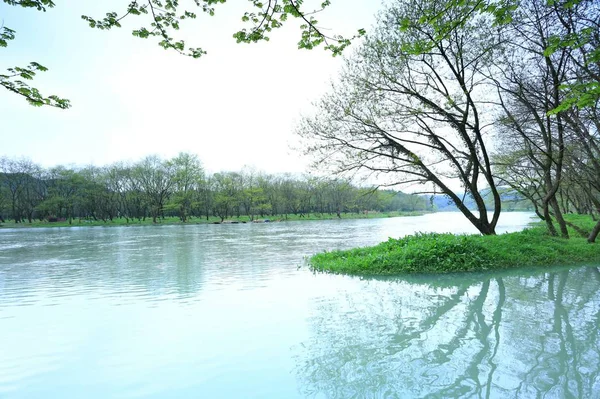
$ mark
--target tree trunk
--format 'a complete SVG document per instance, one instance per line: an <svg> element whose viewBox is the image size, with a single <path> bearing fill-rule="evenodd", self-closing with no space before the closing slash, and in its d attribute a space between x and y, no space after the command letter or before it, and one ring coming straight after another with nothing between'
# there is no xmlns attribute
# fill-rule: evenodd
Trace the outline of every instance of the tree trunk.
<svg viewBox="0 0 600 399"><path fill-rule="evenodd" d="M595 226L587 239L588 243L595 243L595 241L597 237L600 232L600 219Z"/></svg>
<svg viewBox="0 0 600 399"><path fill-rule="evenodd" d="M543 208L544 221L546 222L547 229L551 236L557 236L558 234L554 225L551 218L548 207L548 203L546 202L545 201Z"/></svg>
<svg viewBox="0 0 600 399"><path fill-rule="evenodd" d="M553 197L550 202L552 207L554 211L555 217L559 226L561 232L561 236L564 238L569 238L569 235L566 224L561 211L558 204L556 197Z"/></svg>

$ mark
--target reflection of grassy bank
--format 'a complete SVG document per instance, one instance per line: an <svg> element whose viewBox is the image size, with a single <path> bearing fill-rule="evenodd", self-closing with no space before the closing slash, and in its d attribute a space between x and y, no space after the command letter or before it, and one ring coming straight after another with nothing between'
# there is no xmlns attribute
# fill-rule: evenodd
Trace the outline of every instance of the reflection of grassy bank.
<svg viewBox="0 0 600 399"><path fill-rule="evenodd" d="M73 219L70 225L68 221L51 222L35 220L31 223L14 223L14 221L7 221L4 223L0 223L0 227L11 228L44 227L70 227L93 226L128 226L151 225L183 225L210 224L221 223L220 217L209 217L208 220L204 217L199 217L189 218L187 222L183 223L178 217L166 217L159 219L157 223L153 223L151 218L147 218L143 220L118 218L106 221L89 219ZM273 222L298 221L327 220L335 220L340 219L336 214L323 213L325 214L313 214L300 216L295 214L270 216L255 216L254 220L260 222L268 221ZM417 216L425 214L425 212L370 212L368 213L341 213L341 219L366 219L386 218L408 216ZM227 218L223 223L251 223L250 217L246 216Z"/></svg>
<svg viewBox="0 0 600 399"><path fill-rule="evenodd" d="M335 273L368 275L414 273L440 273L464 271L477 271L525 266L545 266L567 264L600 263L600 247L596 244L590 244L571 230L572 238L568 240L548 236L544 227L537 225L521 232L492 236L440 234L433 233L412 235L399 239L391 239L376 246L317 254L310 259L310 265L315 270ZM575 216L568 219L589 231L594 223L590 218Z"/></svg>

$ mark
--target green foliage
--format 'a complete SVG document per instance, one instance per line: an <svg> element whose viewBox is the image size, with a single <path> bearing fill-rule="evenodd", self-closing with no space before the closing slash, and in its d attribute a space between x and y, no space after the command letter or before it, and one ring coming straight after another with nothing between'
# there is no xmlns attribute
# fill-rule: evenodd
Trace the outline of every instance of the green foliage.
<svg viewBox="0 0 600 399"><path fill-rule="evenodd" d="M340 54L353 40L365 34L365 29L359 29L356 35L350 38L346 38L340 35L328 36L322 32L314 15L322 11L332 3L328 0L323 2L320 9L307 13L301 8L302 4L302 0L282 0L281 4L277 2L268 1L266 5L262 1L251 0L255 8L261 10L256 12L246 12L242 18L243 22L251 23L254 26L250 29L243 29L235 33L233 36L238 43L246 43L270 40L268 34L274 29L280 28L290 17L302 20L301 29L301 38L298 44L298 48L303 49L311 49L325 43L325 49L331 51L334 56Z"/></svg>
<svg viewBox="0 0 600 399"><path fill-rule="evenodd" d="M132 34L137 37L142 38L146 38L155 37L159 39L158 43L162 48L174 50L181 54L189 56L193 58L198 58L207 53L201 48L186 48L185 41L174 39L171 35L171 31L176 31L180 29L180 22L187 19L196 19L196 14L186 10L181 10L177 0L151 0L144 2L132 1L128 6L125 12L120 17L118 12L108 12L105 17L101 19L97 19L87 16L82 16L82 19L86 21L92 29L108 30L114 28L122 28L121 21L129 16L150 16L150 22L148 26L133 30ZM224 3L224 0L204 0L201 7L200 1L196 1L196 5L202 8L203 12L214 15L214 10L210 5L217 3Z"/></svg>
<svg viewBox="0 0 600 399"><path fill-rule="evenodd" d="M311 49L324 43L326 49L331 51L333 55L338 55L350 44L352 40L365 34L364 29L359 29L356 35L350 38L337 35L329 36L322 32L314 15L327 7L331 4L329 0L324 1L321 5L321 9L307 12L302 9L303 0L287 0L262 2L258 0L248 0L251 4L251 11L246 11L240 20L253 26L249 28L245 28L233 34L233 38L239 43L249 43L269 40L269 34L274 30L282 27L290 17L302 20L301 31L301 39L298 44L298 48ZM104 30L123 27L120 22L128 16L149 17L148 25L133 31L133 35L140 38L146 38L155 37L159 39L158 44L165 49L171 49L188 56L198 58L207 53L200 47L186 49L186 43L182 40L177 40L172 37L172 32L179 30L181 21L198 18L195 12L183 9L177 0L150 0L146 1L132 1L124 13L108 12L104 18L98 19L87 16L81 16L92 28ZM201 12L210 16L215 16L215 5L223 4L226 0L195 0L195 5Z"/></svg>
<svg viewBox="0 0 600 399"><path fill-rule="evenodd" d="M392 239L373 247L321 253L310 258L309 263L313 270L333 273L367 275L377 275L415 273L442 273L475 271L530 266L546 266L566 264L600 263L600 251L596 244L590 244L583 238L572 238L568 240L549 236L543 227L536 226L520 232L493 236L459 235L430 233L413 235L398 239ZM592 219L580 215L579 219Z"/></svg>
<svg viewBox="0 0 600 399"><path fill-rule="evenodd" d="M23 80L33 80L37 72L44 72L49 69L33 61L28 67L20 67L8 68L8 74L0 74L0 86L25 98L32 106L41 106L46 105L66 109L70 107L70 101L55 95L51 95L46 97L41 94L37 88L32 87Z"/></svg>
<svg viewBox="0 0 600 399"><path fill-rule="evenodd" d="M14 40L15 36L15 31L6 27L2 27L0 31L0 47L7 47L8 45L8 41L13 40Z"/></svg>
<svg viewBox="0 0 600 399"><path fill-rule="evenodd" d="M26 8L35 8L39 11L46 11L46 7L51 8L55 6L54 1L50 0L2 0L7 4L13 6L20 6Z"/></svg>
<svg viewBox="0 0 600 399"><path fill-rule="evenodd" d="M32 106L41 106L46 105L64 109L70 108L70 101L55 95L43 96L38 89L30 86L25 80L33 80L37 72L44 72L49 69L36 62L31 62L29 66L9 68L6 74L0 74L0 86L18 95L24 97ZM46 7L51 8L55 6L54 2L50 0L2 0L7 4L13 6L19 6L27 8L35 8L40 11L46 11ZM0 27L0 48L4 48L8 46L8 42L15 39L15 31L7 27Z"/></svg>
<svg viewBox="0 0 600 399"><path fill-rule="evenodd" d="M565 50L568 57L577 64L577 75L574 83L565 84L560 87L564 94L564 98L556 108L549 112L551 116L570 109L581 109L595 106L600 97L600 78L598 74L598 66L600 62L600 52L598 30L598 21L600 9L597 2L589 0L550 0L549 4L554 10L564 28L562 32L550 37L544 53L544 57L550 57L555 53Z"/></svg>
<svg viewBox="0 0 600 399"><path fill-rule="evenodd" d="M591 81L584 83L578 83L561 85L560 87L563 91L565 96L563 101L555 108L549 112L549 115L555 115L573 108L583 108L592 107L597 103L600 98L600 81Z"/></svg>
<svg viewBox="0 0 600 399"><path fill-rule="evenodd" d="M252 24L252 28L239 30L233 36L239 44L269 40L269 33L283 26L289 17L302 19L301 36L298 47L304 49L311 49L325 43L325 49L331 51L334 56L340 54L353 40L365 34L365 29L359 29L355 36L348 38L338 35L328 36L322 32L314 15L330 5L330 0L322 1L320 10L305 12L302 8L303 0L287 0L262 2L258 0L249 0L253 9L242 16L242 22ZM86 21L91 28L105 30L122 27L122 22L126 17L134 16L144 19L144 26L132 31L133 35L142 39L157 38L159 46L166 50L173 50L183 55L198 59L207 52L200 47L188 47L184 40L174 38L172 33L179 31L184 20L197 19L197 13L183 8L178 0L146 0L142 1L132 0L123 12L111 11L101 18L94 18L83 14L82 19ZM0 75L0 85L12 92L24 97L31 105L38 106L47 105L65 109L70 107L69 100L53 95L46 97L37 90L18 78L32 80L36 72L48 70L37 63L31 63L29 67L17 67L8 69L8 74ZM52 0L2 0L8 5L36 9L41 12L56 5ZM227 0L194 0L195 6L203 13L212 17L215 13L215 5L222 4ZM0 48L8 46L8 42L15 39L15 31L7 27L0 27Z"/></svg>

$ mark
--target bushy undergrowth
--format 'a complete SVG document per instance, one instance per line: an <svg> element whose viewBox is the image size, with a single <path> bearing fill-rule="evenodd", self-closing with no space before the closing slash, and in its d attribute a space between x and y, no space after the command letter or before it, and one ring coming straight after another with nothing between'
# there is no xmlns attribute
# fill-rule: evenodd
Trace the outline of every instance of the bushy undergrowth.
<svg viewBox="0 0 600 399"><path fill-rule="evenodd" d="M376 246L342 251L333 251L314 255L309 262L312 270L348 274L373 275L412 273L443 273L465 271L480 271L525 266L546 266L564 264L600 263L600 245L587 243L585 239L574 236L568 240L549 236L543 227L533 227L520 232L493 236L440 234L434 233L413 235L398 239L391 239Z"/></svg>

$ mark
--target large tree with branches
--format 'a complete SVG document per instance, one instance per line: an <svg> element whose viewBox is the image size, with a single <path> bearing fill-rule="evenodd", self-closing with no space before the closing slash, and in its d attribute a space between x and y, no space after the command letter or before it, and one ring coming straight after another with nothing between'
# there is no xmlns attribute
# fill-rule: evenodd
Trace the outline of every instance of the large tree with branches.
<svg viewBox="0 0 600 399"><path fill-rule="evenodd" d="M500 179L531 200L553 236L558 234L553 222L557 221L562 237L568 237L567 222L561 214L570 210L571 200L576 199L578 211L600 209L600 165L598 161L598 99L593 100L593 87L586 84L593 82L598 66L590 62L595 47L591 41L594 35L580 36L578 27L600 23L599 6L589 1L575 2L568 8L535 0L523 0L513 22L505 27L505 51L488 74L497 87L501 113L498 136L501 149L497 159L497 171ZM572 91L575 86L588 87L576 101ZM574 40L572 47L557 45L567 36ZM599 224L587 238L593 243L600 228Z"/></svg>
<svg viewBox="0 0 600 399"><path fill-rule="evenodd" d="M426 188L421 192L446 194L475 227L484 235L494 234L501 209L500 198L493 176L486 137L490 121L485 113L490 94L485 85L487 79L480 73L493 59L501 37L490 26L490 15L479 12L469 5L448 7L448 1L400 1L395 2L380 15L378 26L361 47L348 61L339 81L317 106L317 116L304 119L299 128L300 135L306 139L306 151L316 156L316 164L327 164L339 173L360 170L393 175L393 184L422 183ZM462 21L442 35L432 25L413 18L413 15L437 14L440 26ZM465 202L468 197L475 201L476 211L469 210ZM484 190L490 196L491 208L487 208ZM462 189L456 190L451 181L460 182Z"/></svg>

